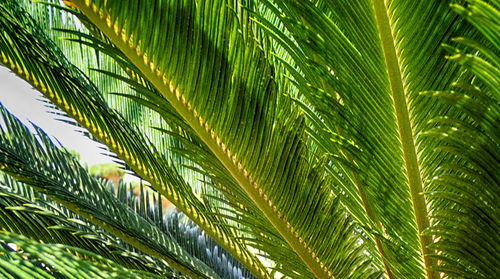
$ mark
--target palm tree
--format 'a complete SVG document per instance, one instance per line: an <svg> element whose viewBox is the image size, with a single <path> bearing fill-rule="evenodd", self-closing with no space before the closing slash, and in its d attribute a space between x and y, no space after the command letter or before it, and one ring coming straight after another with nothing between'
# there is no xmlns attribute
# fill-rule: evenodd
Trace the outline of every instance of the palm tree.
<svg viewBox="0 0 500 279"><path fill-rule="evenodd" d="M305 1L242 0L238 1L172 0L125 1L77 0L41 4L0 2L0 62L32 85L123 160L126 167L172 203L199 227L198 241L183 241L164 228L161 210L146 210L144 199L136 206L126 199L126 186L115 196L38 130L36 138L3 108L4 133L1 138L0 165L3 171L24 184L1 191L9 205L2 207L2 243L15 243L22 251L5 250L0 259L0 273L35 279L32 270L41 270L39 277L85 276L151 277L240 278L237 269L214 256L213 247L222 248L257 278L494 278L500 274L500 105L500 0L420 1L413 0ZM120 252L115 254L101 247L109 238ZM58 233L68 226L79 234ZM46 213L36 215L35 204ZM189 251L184 242L197 246Z"/></svg>

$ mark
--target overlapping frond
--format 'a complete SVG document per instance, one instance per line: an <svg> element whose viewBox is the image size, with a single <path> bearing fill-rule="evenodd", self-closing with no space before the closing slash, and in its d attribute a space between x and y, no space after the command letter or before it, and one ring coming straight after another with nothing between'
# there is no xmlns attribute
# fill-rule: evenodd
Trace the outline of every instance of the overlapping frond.
<svg viewBox="0 0 500 279"><path fill-rule="evenodd" d="M265 217L316 276L329 277L345 274L364 277L373 275L370 265L362 255L362 248L346 249L357 246L355 231L329 190L328 181L320 171L321 166L314 163L315 158L306 149L303 120L291 106L281 106L273 78L272 68L253 39L239 35L238 27L246 30L232 13L233 4L184 1L164 3L123 2L119 3L73 1L80 11L110 39L158 90L185 120L225 167ZM337 235L341 238L326 242L319 235ZM151 30L149 35L138 30ZM187 42L187 46L180 47L180 42ZM167 26L168 31L160 27Z"/></svg>
<svg viewBox="0 0 500 279"><path fill-rule="evenodd" d="M41 32L27 14L21 12L16 4L9 2L2 6L2 45L1 49L2 61L23 78L27 80L57 105L64 110L97 138L106 144L138 174L151 183L153 187L165 196L220 243L225 249L231 250L246 267L258 274L266 274L261 265L254 256L244 249L237 241L233 231L224 225L224 221L217 216L206 214L208 210L192 192L175 170L170 167L164 158L155 153L155 149L129 124L114 112L108 108L94 86L85 79L81 72L69 64L57 49Z"/></svg>
<svg viewBox="0 0 500 279"><path fill-rule="evenodd" d="M142 271L132 269L128 269L110 260L85 250L61 244L44 244L36 242L18 234L2 231L0 234L0 274L5 278L24 278L28 279L55 278L79 278L83 279L88 278L153 278L158 279L163 277ZM170 278L179 278L173 274ZM12 249L13 245L17 249Z"/></svg>
<svg viewBox="0 0 500 279"><path fill-rule="evenodd" d="M474 39L461 37L454 40L458 43L457 48L449 47L451 61L461 64L466 72L473 73L475 77L472 81L460 80L455 83L451 91L427 92L424 97L430 95L462 112L457 116L442 116L433 120L435 127L427 132L427 136L440 142L436 149L455 159L447 164L443 164L436 169L427 189L430 202L431 214L435 223L427 233L435 236L436 257L439 261L436 269L451 278L493 278L500 273L500 233L500 173L500 103L498 82L500 78L500 33L494 30L500 30L500 3L494 1L490 4L483 1L468 1L466 6L455 5L453 8L480 31L481 37Z"/></svg>
<svg viewBox="0 0 500 279"><path fill-rule="evenodd" d="M116 190L118 200L125 204L143 218L155 225L164 233L172 236L182 248L190 254L203 262L217 273L221 278L236 279L241 279L246 278L250 279L255 278L240 263L222 248L218 246L214 240L205 233L194 223L183 214L175 209L162 212L162 208L160 195L150 195L151 190L148 191L145 186L141 184L138 196L134 196L134 190L130 184L120 181Z"/></svg>
<svg viewBox="0 0 500 279"><path fill-rule="evenodd" d="M291 55L300 71L290 69L301 92L313 108L312 112L308 114L314 127L310 132L320 148L327 153L332 164L332 173L339 176L337 190L344 197L343 201L361 223L370 225L375 234L369 234L372 239L376 235L375 241L388 269L397 277L402 276L419 276L417 270L423 270L418 255L418 242L415 219L411 205L411 197L406 176L402 171L404 166L395 113L387 73L384 58L372 1L357 1L353 3L336 2L324 3L322 9L307 1L296 3L292 1L273 3L265 1L267 6L278 16L291 34L288 38L277 32L285 47L294 51ZM270 30L270 24L261 19L263 27Z"/></svg>
<svg viewBox="0 0 500 279"><path fill-rule="evenodd" d="M0 198L0 224L5 230L47 243L59 243L87 250L109 259L127 268L143 270L162 276L170 277L174 276L170 268L158 259L147 256L138 250L90 224L86 220L47 198L42 194L35 192L27 186L16 181L4 174L1 179ZM134 196L132 185L120 182L116 191L118 200L132 209L140 216L156 226L164 233L172 236L187 253L199 259L212 269L222 278L255 278L237 261L183 214L175 211L163 214L159 197L148 195L143 185L138 197ZM113 184L108 183L108 191L115 192Z"/></svg>
<svg viewBox="0 0 500 279"><path fill-rule="evenodd" d="M93 83L111 108L119 112L128 123L136 124L134 128L139 130L155 147L157 153L161 154L169 160L183 161L168 151L169 139L151 126L166 127L166 123L160 116L136 102L118 96L114 93L126 94L134 96L138 95L127 84L117 79L109 78L103 71L121 75L130 74L139 78L133 71L134 67L119 57L109 58L110 52L97 46L88 47L84 43L77 45L72 42L85 41L87 37L99 39L98 43L109 43L91 23L79 20L78 16L73 14L73 10L60 6L60 1L49 1L45 3L35 3L29 0L25 0L23 4L26 11L30 13L38 26L43 30L45 35L58 47L70 63L82 71ZM193 175L183 175L184 179L191 184L199 178ZM119 54L112 47L112 54ZM182 169L177 169L183 174ZM92 36L88 33L95 34Z"/></svg>
<svg viewBox="0 0 500 279"><path fill-rule="evenodd" d="M80 71L69 64L29 20L16 18L16 9L0 3L0 52L3 62L31 83L104 142L137 173L171 201L255 275L264 278L281 275L292 278L377 278L383 268L388 278L488 278L498 274L499 185L499 143L500 17L498 1L467 0L461 6L452 1L371 0L351 1L214 1L196 0L136 1L76 0L65 2L80 21L59 21L70 14L49 8L49 16L38 23L55 26L77 44L61 44L68 56L92 53L96 65L74 60ZM241 277L231 264L210 245L199 259L223 265L223 276ZM142 196L133 209L146 220L167 231L159 210L150 211ZM185 230L190 236L180 242L202 245L211 239L193 229ZM121 118L107 107L98 89L114 91L105 100L127 116ZM80 70L106 84L93 87ZM135 128L124 121L141 121L144 127ZM123 188L118 195L132 205ZM181 175L171 166L172 162L180 164ZM142 133L154 139L133 138ZM144 116L155 118L144 123ZM43 8L32 15L44 14ZM70 27L76 22L85 26ZM174 231L183 227L173 224Z"/></svg>
<svg viewBox="0 0 500 279"><path fill-rule="evenodd" d="M116 94L133 100L139 104L156 112L169 124L169 130L159 127L153 127L167 137L171 137L173 141L169 148L200 167L186 166L189 170L194 170L193 174L199 173L212 181L203 183L206 187L201 193L205 203L212 210L212 214L219 215L230 221L231 226L245 235L242 240L246 245L262 251L267 251L265 257L274 261L278 259L286 260L287 264L274 268L283 274L294 274L296 270L305 270L306 268L287 246L285 242L266 219L259 216L259 210L240 187L224 166L200 139L192 129L154 87L142 78L138 77L138 73L133 73L130 78L106 71L101 71L110 77L127 83L134 91L139 92L140 96L127 93ZM78 41L83 44L90 45L110 54L127 69L134 68L134 65L126 64L126 59L121 53L117 53L113 46L95 37L86 37L86 41Z"/></svg>
<svg viewBox="0 0 500 279"><path fill-rule="evenodd" d="M368 237L374 240L389 278L421 278L426 266L428 278L437 278L438 274L429 269L437 262L428 255L434 252L427 246L432 243L432 236L422 233L430 224L424 192L429 185L422 183L433 177L436 165L454 161L446 152L436 151L437 140L422 136L423 132L435 126L430 120L437 116L458 116L460 112L431 98L422 97L419 92L433 88L446 88L458 79L467 80L472 75L462 72L456 64L444 59L445 49L441 45L456 36L476 37L478 33L457 14L450 9L447 1L375 1L262 1L275 16L273 22L255 11L255 19L271 37L286 50L289 57L276 57L287 67L305 100L303 105L311 124L310 134L320 149L329 156L332 175L339 175L335 189L342 197L342 201L357 220L370 226L367 231ZM284 25L288 33L278 30L275 20Z"/></svg>
<svg viewBox="0 0 500 279"><path fill-rule="evenodd" d="M48 137L39 128L35 127L39 141L16 119L1 107L2 120L6 127L0 137L0 163L2 171L46 194L50 198L60 203L75 213L83 217L144 252L150 255L163 259L176 269L191 276L203 278L218 277L213 271L201 262L184 251L171 236L160 231L160 229L137 215L120 202L108 191L93 178L74 160L70 154L54 146Z"/></svg>
<svg viewBox="0 0 500 279"><path fill-rule="evenodd" d="M109 259L127 268L138 269L161 275L172 276L172 270L160 261L137 253L132 250L126 245L98 228L93 226L77 215L48 199L42 194L38 194L28 187L3 174L1 179L0 198L0 224L4 230L18 234L47 243L58 243L72 246L87 250Z"/></svg>

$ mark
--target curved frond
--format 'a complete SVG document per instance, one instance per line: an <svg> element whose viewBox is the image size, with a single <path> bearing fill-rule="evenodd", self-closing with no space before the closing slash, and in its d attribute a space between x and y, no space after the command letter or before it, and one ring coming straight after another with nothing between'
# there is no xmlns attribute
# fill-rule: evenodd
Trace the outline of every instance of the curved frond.
<svg viewBox="0 0 500 279"><path fill-rule="evenodd" d="M239 22L232 12L239 6L232 3L185 2L155 3L148 5L138 2L120 3L72 1L126 56L169 102L225 167L243 190L291 248L317 277L329 277L352 273L362 277L371 276L372 272L362 253L362 249L341 249L345 246L355 245L356 237L348 222L337 217L344 215L326 186L328 182L314 164L312 155L307 153L303 131L304 121L291 106L280 107L276 105L281 102L273 80L272 68L266 61L264 54L252 38L238 35ZM334 234L343 235L342 241L326 242L316 235L318 231L327 235ZM194 42L186 48L179 45L180 41ZM151 30L154 40L148 34L138 31L142 29ZM160 26L169 26L169 30L160 30ZM337 232L331 224L339 224ZM140 21L136 20L139 14L144 15ZM335 254L336 250L344 253Z"/></svg>
<svg viewBox="0 0 500 279"><path fill-rule="evenodd" d="M29 187L22 184L3 174L0 189L0 224L4 230L25 236L44 243L58 243L72 246L87 250L109 259L127 268L138 269L161 275L172 275L171 269L157 260L131 251L125 245L106 233L89 224L85 220L53 202L48 200L42 195L32 191Z"/></svg>
<svg viewBox="0 0 500 279"><path fill-rule="evenodd" d="M212 236L227 250L237 257L248 269L257 274L266 274L260 262L237 241L234 231L226 227L221 219L214 215L207 214L208 210L198 199L175 170L160 156L155 151L152 145L129 124L113 111L106 106L102 99L101 95L79 70L69 64L53 44L44 35L26 13L20 11L17 4L10 2L0 5L2 9L0 46L2 62L31 84L77 121L98 139L104 143L122 159L139 175L151 183L154 188L167 198Z"/></svg>
<svg viewBox="0 0 500 279"><path fill-rule="evenodd" d="M132 184L119 182L117 190L117 196L118 200L125 204L143 218L155 225L164 233L172 236L183 249L191 255L197 258L215 271L221 278L236 279L246 278L251 279L255 278L240 263L221 247L219 247L213 239L204 232L194 223L181 212L175 209L169 210L163 215L160 195L151 195L151 189L146 189L145 185L140 185L139 195L135 198Z"/></svg>
<svg viewBox="0 0 500 279"><path fill-rule="evenodd" d="M311 123L310 134L319 148L329 156L332 175L338 175L336 190L342 197L342 202L359 222L370 226L365 230L376 246L389 278L421 278L426 272L427 278L438 278L439 274L431 268L437 261L431 256L435 252L428 246L433 243L432 235L422 233L430 226L428 202L424 193L431 186L425 184L435 173L435 165L453 161L445 152L436 152L437 141L423 136L424 132L436 125L429 121L437 116L455 116L461 113L447 105L419 95L421 91L447 88L458 79L470 79L471 74L463 74L459 66L444 58L446 51L441 45L458 36L477 37L477 32L449 7L450 1L416 1L396 0L390 1L369 0L352 2L338 1L262 1L266 7L285 28L288 34L275 28L276 24L255 12L256 18L263 30L285 49L290 57L277 57L291 73L304 99L302 104Z"/></svg>
<svg viewBox="0 0 500 279"><path fill-rule="evenodd" d="M475 78L469 83L462 80L453 85L452 91L428 92L435 99L451 105L462 113L457 117L441 117L434 119L435 127L426 133L428 137L439 140L440 144L436 149L454 158L453 163L444 164L435 171L435 175L429 182L428 194L431 204L431 214L435 223L427 233L436 237L433 246L436 250L435 256L439 261L435 269L446 274L448 278L493 278L500 273L500 204L500 123L500 103L498 82L500 78L500 33L493 30L500 30L500 5L494 1L490 4L482 1L468 1L466 6L455 5L454 9L479 30L482 36L475 40L468 38L457 38L458 48L448 47L450 60L463 65L463 69L474 74Z"/></svg>
<svg viewBox="0 0 500 279"><path fill-rule="evenodd" d="M205 265L185 252L170 236L163 233L155 226L140 217L117 200L110 192L105 189L78 164L69 153L55 147L46 134L40 129L35 127L39 141L16 119L2 107L1 112L3 122L6 126L0 138L0 162L1 170L21 181L44 193L49 197L86 219L148 254L163 259L176 269L193 277L208 278L218 278L216 274Z"/></svg>
<svg viewBox="0 0 500 279"><path fill-rule="evenodd" d="M33 241L21 235L3 231L0 234L0 274L6 278L31 278L35 279L46 278L106 278L114 277L125 278L145 278L158 279L163 277L142 271L125 268L109 260L85 250L65 245L57 244L44 244ZM10 245L14 245L18 248L14 251ZM167 278L179 278L173 275Z"/></svg>

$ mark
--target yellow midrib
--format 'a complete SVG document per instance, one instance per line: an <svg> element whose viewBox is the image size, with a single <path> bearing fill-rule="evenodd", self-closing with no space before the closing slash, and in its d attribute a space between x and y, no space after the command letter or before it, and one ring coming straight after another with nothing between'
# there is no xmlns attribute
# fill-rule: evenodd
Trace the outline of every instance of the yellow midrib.
<svg viewBox="0 0 500 279"><path fill-rule="evenodd" d="M276 208L249 176L248 173L225 146L223 142L219 139L210 127L191 106L173 84L168 81L157 68L134 47L130 45L127 39L123 37L119 27L115 26L108 26L105 17L97 13L98 9L92 6L90 2L81 0L75 0L73 1L84 14L109 38L113 41L113 42L149 80L157 89L170 103L179 114L186 120L196 133L227 169L266 217L273 225L302 260L311 270L317 278L334 278L331 273L321 261L311 252L306 243L302 241L291 225L282 218ZM266 271L262 270L255 275L265 278L270 278ZM245 266L250 270L256 271L253 265L249 267L244 261ZM212 236L216 239L223 240L218 237ZM200 224L200 227L205 227ZM188 212L185 213L189 216Z"/></svg>
<svg viewBox="0 0 500 279"><path fill-rule="evenodd" d="M421 175L417 155L410 119L408 106L398 57L395 40L393 35L387 7L384 0L373 0L373 5L385 60L391 89L396 116L398 129L402 146L403 154L407 175L419 237L421 251L427 274L427 279L438 279L440 274L429 269L436 261L427 256L432 252L427 246L432 243L432 238L422 233L429 226L429 222Z"/></svg>

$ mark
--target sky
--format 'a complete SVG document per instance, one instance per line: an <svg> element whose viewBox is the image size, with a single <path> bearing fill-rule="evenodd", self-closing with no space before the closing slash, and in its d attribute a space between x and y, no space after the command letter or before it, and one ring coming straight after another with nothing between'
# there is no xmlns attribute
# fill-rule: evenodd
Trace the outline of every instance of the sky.
<svg viewBox="0 0 500 279"><path fill-rule="evenodd" d="M38 91L34 90L30 84L18 77L6 67L0 66L0 101L7 110L21 120L25 125L31 122L38 126L54 139L57 139L62 145L68 149L77 151L81 157L81 162L89 165L112 162L111 158L102 154L103 150L99 148L100 145L84 136L79 128L56 119L58 117L48 112L49 108L45 107L45 103L38 100L44 97Z"/></svg>

